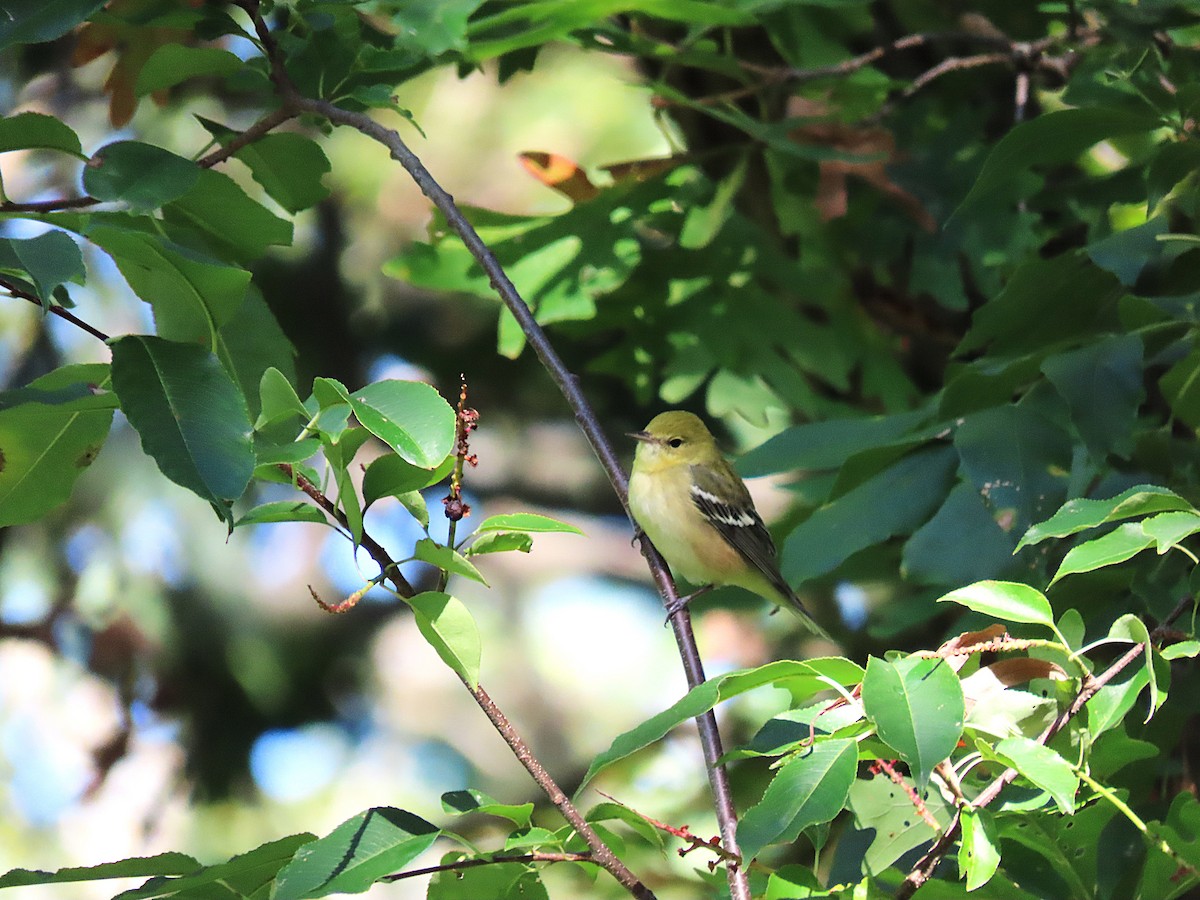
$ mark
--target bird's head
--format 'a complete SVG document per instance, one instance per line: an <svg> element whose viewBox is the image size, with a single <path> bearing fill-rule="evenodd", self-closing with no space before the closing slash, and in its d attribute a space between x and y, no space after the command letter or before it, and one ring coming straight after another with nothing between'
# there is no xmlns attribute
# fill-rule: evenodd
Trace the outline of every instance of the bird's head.
<svg viewBox="0 0 1200 900"><path fill-rule="evenodd" d="M639 442L636 453L638 464L653 469L658 469L681 465L691 465L705 463L720 455L715 439L703 422L698 416L686 411L668 411L655 416L643 431L629 434Z"/></svg>

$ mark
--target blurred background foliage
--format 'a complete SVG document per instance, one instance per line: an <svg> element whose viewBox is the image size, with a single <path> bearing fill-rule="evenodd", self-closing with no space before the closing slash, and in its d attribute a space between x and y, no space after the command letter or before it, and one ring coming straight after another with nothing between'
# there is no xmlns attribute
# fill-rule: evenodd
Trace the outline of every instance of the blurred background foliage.
<svg viewBox="0 0 1200 900"><path fill-rule="evenodd" d="M1197 140L1198 11L1190 1L1010 4L1003 2L380 3L279 3L270 8L302 90L371 109L400 130L493 248L595 403L614 441L664 408L687 407L714 419L741 465L781 541L784 570L852 657L933 645L965 624L932 600L954 585L997 576L1044 585L1066 548L1040 544L1012 554L1022 533L1071 497L1109 497L1135 483L1156 482L1197 501ZM336 533L305 523L253 525L226 536L202 501L163 481L122 416L66 503L35 523L0 530L1 866L60 866L177 847L219 856L302 826L320 832L374 802L432 810L441 791L473 786L514 802L532 790L400 605L380 590L347 616L327 617L307 593L336 602L374 573ZM475 517L520 508L550 511L588 534L539 537L531 555L486 560L490 588L454 583L485 631L484 680L563 784L570 786L609 739L680 696L684 681L620 509L558 395L473 260L404 174L366 139L347 130L325 134L294 208L271 192L270 209L294 222L294 238L238 248L266 305L237 327L308 395L314 376L336 377L352 390L386 376L425 379L453 398L463 375L482 418L466 486ZM132 137L193 158L224 128L245 129L261 114L269 83L236 9L156 0L115 0L82 28L37 36L0 30L0 100L6 113L42 111L70 123L87 153ZM835 648L806 645L795 623L730 590L697 602L709 672ZM1188 587L1186 560L1174 553L1061 583L1049 594L1057 609L1080 608L1104 630L1116 610L1163 616ZM693 736L684 734L608 773L601 787L703 833L709 805ZM105 345L17 298L0 307L0 374L14 388L69 362L106 361ZM85 248L88 282L68 289L80 317L109 334L151 331L153 321L97 238ZM46 151L0 158L10 201L80 195L79 160ZM227 49L245 64L153 90L139 80L158 46L172 42ZM1161 752L1154 778L1188 777L1194 688L1176 685L1181 698L1146 731ZM385 501L367 513L367 530L402 558L419 533L400 503ZM746 739L775 706L756 694L724 711L730 745ZM5 239L40 234L37 215L4 218ZM265 194L241 162L221 168L257 199ZM744 764L735 787L752 798L764 772ZM285 486L255 483L250 500L291 499ZM276 147L293 164L312 145ZM441 492L428 493L438 529ZM79 20L100 5L72 3Z"/></svg>

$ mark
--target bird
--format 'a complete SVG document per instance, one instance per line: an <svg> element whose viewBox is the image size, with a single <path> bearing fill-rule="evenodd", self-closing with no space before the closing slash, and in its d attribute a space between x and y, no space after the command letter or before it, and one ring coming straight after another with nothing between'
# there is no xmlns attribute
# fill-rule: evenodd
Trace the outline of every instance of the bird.
<svg viewBox="0 0 1200 900"><path fill-rule="evenodd" d="M743 481L722 454L715 439L703 421L691 412L675 410L656 415L642 431L628 434L638 442L628 488L629 507L636 524L660 552L676 576L702 588L667 610L670 616L699 593L712 587L735 585L795 611L810 630L829 640L829 636L814 620L780 572L775 545Z"/></svg>

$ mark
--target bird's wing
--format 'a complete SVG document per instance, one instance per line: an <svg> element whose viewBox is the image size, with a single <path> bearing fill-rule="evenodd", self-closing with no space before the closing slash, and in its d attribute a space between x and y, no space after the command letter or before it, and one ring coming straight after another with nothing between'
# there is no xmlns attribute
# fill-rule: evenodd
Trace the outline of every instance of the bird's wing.
<svg viewBox="0 0 1200 900"><path fill-rule="evenodd" d="M706 519L739 554L752 566L762 572L783 597L790 599L795 595L780 574L776 558L776 548L769 532L755 508L748 491L738 476L728 467L711 467L691 466L691 492L693 502Z"/></svg>

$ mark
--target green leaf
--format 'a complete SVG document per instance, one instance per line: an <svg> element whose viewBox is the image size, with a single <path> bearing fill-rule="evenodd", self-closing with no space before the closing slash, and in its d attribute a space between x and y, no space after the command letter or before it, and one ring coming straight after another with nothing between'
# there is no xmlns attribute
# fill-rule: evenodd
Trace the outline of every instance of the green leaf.
<svg viewBox="0 0 1200 900"><path fill-rule="evenodd" d="M531 900L548 900L548 895L535 870L522 863L493 863L477 867L438 871L429 882L426 900ZM454 852L443 858L443 865L458 861L463 855Z"/></svg>
<svg viewBox="0 0 1200 900"><path fill-rule="evenodd" d="M481 651L481 644L477 626L470 613L462 602L448 594L437 592L424 592L406 601L413 610L419 630L443 661L473 690L478 686Z"/></svg>
<svg viewBox="0 0 1200 900"><path fill-rule="evenodd" d="M228 266L158 236L129 228L115 227L104 223L112 220L99 220L86 229L85 236L109 253L134 292L153 307L158 335L170 340L210 342L214 330L231 320L245 300L251 276L245 269Z"/></svg>
<svg viewBox="0 0 1200 900"><path fill-rule="evenodd" d="M71 883L120 878L187 875L200 867L200 863L190 856L176 852L169 852L150 857L136 857L93 866L65 868L52 872L14 868L0 876L0 888L60 883Z"/></svg>
<svg viewBox="0 0 1200 900"><path fill-rule="evenodd" d="M50 308L53 291L60 285L68 281L82 283L86 274L82 254L77 244L64 232L53 230L29 239L9 239L8 243L16 258L32 280L44 309Z"/></svg>
<svg viewBox="0 0 1200 900"><path fill-rule="evenodd" d="M609 802L598 804L587 811L585 818L589 822L621 821L652 847L661 852L666 848L662 832L635 811L617 803Z"/></svg>
<svg viewBox="0 0 1200 900"><path fill-rule="evenodd" d="M232 523L227 502L243 494L255 465L247 403L215 356L199 346L176 343L152 336L132 335L111 341L113 386L130 423L139 434L144 451L152 457L166 476L217 506Z"/></svg>
<svg viewBox="0 0 1200 900"><path fill-rule="evenodd" d="M1045 113L1008 131L993 148L972 188L952 215L951 220L969 207L994 199L1015 180L1016 176L1034 164L1060 164L1072 161L1093 145L1107 138L1125 134L1146 133L1158 125L1154 117L1118 109L1094 108L1066 109Z"/></svg>
<svg viewBox="0 0 1200 900"><path fill-rule="evenodd" d="M1200 641L1194 640L1185 640L1162 649L1161 656L1165 659L1169 661L1182 658L1194 658L1200 654Z"/></svg>
<svg viewBox="0 0 1200 900"><path fill-rule="evenodd" d="M168 43L160 46L151 54L138 73L134 88L134 94L139 97L168 88L194 77L212 76L223 77L240 71L247 64L230 51L213 47L195 47L177 43Z"/></svg>
<svg viewBox="0 0 1200 900"><path fill-rule="evenodd" d="M376 806L345 821L326 837L307 843L279 873L271 896L273 900L308 900L340 893L360 893L367 890L381 878L402 869L432 845L440 833L437 827L406 810Z"/></svg>
<svg viewBox="0 0 1200 900"><path fill-rule="evenodd" d="M108 435L117 398L102 387L109 382L109 367L102 364L68 365L41 376L24 389L0 392L0 526L33 522L68 499L77 477L92 463Z"/></svg>
<svg viewBox="0 0 1200 900"><path fill-rule="evenodd" d="M805 828L832 820L844 807L857 770L858 752L856 743L851 740L825 740L816 742L807 752L793 756L776 773L760 801L745 812L738 826L738 840L743 858L754 859L764 847L775 842L792 843Z"/></svg>
<svg viewBox="0 0 1200 900"><path fill-rule="evenodd" d="M307 136L293 133L270 134L239 149L233 156L249 168L252 176L279 205L290 213L295 213L315 205L329 195L329 190L322 182L323 176L331 170L329 161L321 147ZM224 146L238 133L213 121L198 117L201 123Z"/></svg>
<svg viewBox="0 0 1200 900"><path fill-rule="evenodd" d="M1063 813L1072 814L1075 809L1075 796L1079 780L1069 763L1048 747L1021 735L1003 739L995 748L995 754L1017 771L1022 777L1049 793Z"/></svg>
<svg viewBox="0 0 1200 900"><path fill-rule="evenodd" d="M1053 629L1053 613L1048 600L1042 593L1025 584L1000 581L982 581L951 592L939 598L937 602L955 602L977 612L1006 621L1039 624Z"/></svg>
<svg viewBox="0 0 1200 900"><path fill-rule="evenodd" d="M532 538L529 534L512 532L494 532L481 535L468 546L464 552L467 557L498 552L516 551L528 553L532 547Z"/></svg>
<svg viewBox="0 0 1200 900"><path fill-rule="evenodd" d="M455 412L433 387L420 382L385 380L371 384L352 394L344 394L343 399L350 404L354 414L362 425L392 448L402 459L419 468L433 469L443 462L452 449L455 433ZM345 388L329 379L318 379L343 392ZM318 385L314 381L314 393Z"/></svg>
<svg viewBox="0 0 1200 900"><path fill-rule="evenodd" d="M1087 541L1073 548L1067 553L1050 583L1055 583L1067 575L1091 571L1124 562L1155 543L1155 538L1145 532L1140 522L1126 522L1101 537Z"/></svg>
<svg viewBox="0 0 1200 900"><path fill-rule="evenodd" d="M1019 533L1059 503L1066 493L1072 451L1070 437L1060 424L1049 420L1030 407L1006 405L969 414L954 433L954 445L960 455L964 476L979 492L1005 529Z"/></svg>
<svg viewBox="0 0 1200 900"><path fill-rule="evenodd" d="M1159 385L1169 404L1174 415L1193 428L1200 428L1200 348L1194 350L1178 362L1159 379Z"/></svg>
<svg viewBox="0 0 1200 900"><path fill-rule="evenodd" d="M1158 681L1158 674L1155 669L1153 650L1150 635L1146 625L1137 616L1127 613L1118 618L1109 629L1108 639L1122 640L1140 644L1145 648L1144 664L1150 695L1149 709L1144 724L1148 723L1156 711L1166 699L1166 692L1161 690Z"/></svg>
<svg viewBox="0 0 1200 900"><path fill-rule="evenodd" d="M313 206L328 197L330 192L323 182L323 176L331 170L331 166L323 150L316 142L300 134L281 133L269 135L239 150L234 156L249 166L253 176L276 202L288 212L295 213Z"/></svg>
<svg viewBox="0 0 1200 900"><path fill-rule="evenodd" d="M842 840L853 840L862 861L856 864L863 874L880 876L899 858L916 847L929 842L936 834L924 818L915 812L911 781L904 778L903 786L895 784L887 776L856 780L850 789L849 806L854 815L855 830L843 836ZM943 828L951 816L939 791L928 788L918 793L930 814ZM869 845L864 856L860 848L868 841Z"/></svg>
<svg viewBox="0 0 1200 900"><path fill-rule="evenodd" d="M1124 286L1132 288L1145 268L1164 254L1164 245L1158 238L1169 231L1168 222L1166 216L1158 216L1140 225L1119 231L1101 240L1094 242L1087 247L1087 254L1097 266L1114 274Z"/></svg>
<svg viewBox="0 0 1200 900"><path fill-rule="evenodd" d="M426 502L422 494L418 490L395 495L397 499L425 531L429 528L429 516Z"/></svg>
<svg viewBox="0 0 1200 900"><path fill-rule="evenodd" d="M422 538L416 545L414 552L414 558L435 566L451 574L457 574L486 585L487 583L475 566L452 548L440 545L428 538Z"/></svg>
<svg viewBox="0 0 1200 900"><path fill-rule="evenodd" d="M1088 712L1088 727L1091 734L1098 735L1120 725L1142 691L1149 683L1149 669L1145 665L1136 669L1131 676L1124 681L1107 684L1088 701L1086 708Z"/></svg>
<svg viewBox="0 0 1200 900"><path fill-rule="evenodd" d="M166 897L199 897L212 898L230 895L237 898L265 897L270 890L280 869L291 860L299 848L315 839L314 834L302 833L273 841L219 864L199 868L180 877L154 877L142 887L121 893L120 900L155 900Z"/></svg>
<svg viewBox="0 0 1200 900"><path fill-rule="evenodd" d="M1017 545L1017 549L1051 538L1062 538L1107 523L1127 518L1146 516L1159 512L1193 510L1192 505L1174 492L1162 487L1144 484L1130 488L1114 497L1105 500L1075 499L1067 502L1050 518L1028 529Z"/></svg>
<svg viewBox="0 0 1200 900"><path fill-rule="evenodd" d="M783 552L783 573L791 584L829 573L854 553L898 534L911 532L927 519L940 505L953 481L958 459L952 448L942 446L918 450L819 509L787 538Z"/></svg>
<svg viewBox="0 0 1200 900"><path fill-rule="evenodd" d="M781 660L760 667L713 677L694 688L677 703L614 739L610 747L593 760L577 792L582 790L593 777L605 768L660 739L679 724L703 714L720 702L760 686L771 685L790 690L794 703L800 703L803 698L830 688L830 682L845 686L857 684L862 679L863 669L845 658L827 657L803 661Z"/></svg>
<svg viewBox="0 0 1200 900"><path fill-rule="evenodd" d="M507 819L520 828L529 828L534 807L532 801L517 805L500 803L488 795L474 789L468 789L444 793L441 798L443 808L447 813L466 814L475 812Z"/></svg>
<svg viewBox="0 0 1200 900"><path fill-rule="evenodd" d="M62 151L82 159L86 158L82 151L80 140L72 129L54 116L31 112L0 118L0 153L16 150L33 149L42 149ZM4 30L4 25L0 23L0 36ZM0 37L0 48L5 42Z"/></svg>
<svg viewBox="0 0 1200 900"><path fill-rule="evenodd" d="M955 351L960 355L987 347L993 354L1010 356L1041 351L1056 341L1078 341L1081 336L1098 331L1115 331L1121 327L1115 315L1117 301L1123 292L1116 278L1093 264L1086 256L1078 253L1064 253L1049 259L1031 258L1016 270L998 293L973 315L971 326ZM1057 297L1055 304L1045 303L1046 296Z"/></svg>
<svg viewBox="0 0 1200 900"><path fill-rule="evenodd" d="M198 173L194 186L184 194L163 206L163 220L170 225L191 228L205 237L214 253L224 258L251 262L262 256L270 246L286 246L291 244L293 235L291 223L275 215L253 199L229 176L211 169L201 169Z"/></svg>
<svg viewBox="0 0 1200 900"><path fill-rule="evenodd" d="M1072 420L1093 457L1100 462L1109 451L1125 458L1132 449L1136 414L1143 397L1143 349L1141 341L1134 335L1112 335L1080 349L1050 357L1043 362L1041 369L1068 405Z"/></svg>
<svg viewBox="0 0 1200 900"><path fill-rule="evenodd" d="M310 503L303 501L272 501L254 507L235 521L234 527L256 524L284 522L307 522L323 524L328 523L325 513Z"/></svg>
<svg viewBox="0 0 1200 900"><path fill-rule="evenodd" d="M363 530L363 510L359 499L355 482L350 470L355 456L370 435L364 428L346 428L334 439L326 436L322 438L324 454L338 488L337 504L345 516L348 528L355 546L361 543Z"/></svg>
<svg viewBox="0 0 1200 900"><path fill-rule="evenodd" d="M490 516L477 526L477 533L495 532L554 533L566 533L583 535L582 531L574 526L546 516L530 513L516 513Z"/></svg>
<svg viewBox="0 0 1200 900"><path fill-rule="evenodd" d="M1143 520L1140 525L1145 534L1154 540L1158 554L1162 555L1181 543L1183 539L1200 531L1200 513L1189 511L1177 511L1157 514Z"/></svg>
<svg viewBox="0 0 1200 900"><path fill-rule="evenodd" d="M367 506L386 496L395 496L421 490L444 479L454 469L455 457L449 457L434 469L414 466L395 454L388 454L378 458L368 465L363 480L363 496Z"/></svg>
<svg viewBox="0 0 1200 900"><path fill-rule="evenodd" d="M1200 168L1200 144L1192 140L1174 143L1168 142L1158 145L1157 152L1147 170L1147 209L1153 212L1166 194L1170 192L1177 184L1190 176Z"/></svg>
<svg viewBox="0 0 1200 900"><path fill-rule="evenodd" d="M298 416L308 419L308 412L291 383L281 371L274 367L268 367L263 373L260 380L259 391L261 410L254 427L259 430L270 424Z"/></svg>
<svg viewBox="0 0 1200 900"><path fill-rule="evenodd" d="M83 180L84 189L99 200L123 202L134 210L152 210L187 193L196 183L201 171L195 163L159 147L135 141L119 141L106 145L97 151L84 169Z"/></svg>
<svg viewBox="0 0 1200 900"><path fill-rule="evenodd" d="M107 0L5 0L4 16L0 16L0 49L16 44L32 44L49 42L61 37L101 8Z"/></svg>
<svg viewBox="0 0 1200 900"><path fill-rule="evenodd" d="M862 700L866 715L875 725L880 738L896 751L909 766L919 790L927 784L934 766L950 756L962 735L965 713L965 704L961 684L954 670L942 659L902 659L893 664L871 656L862 685Z"/></svg>
<svg viewBox="0 0 1200 900"><path fill-rule="evenodd" d="M315 438L306 438L277 445L262 444L256 441L255 447L257 464L260 467L285 463L295 465L303 462L311 458L321 450L321 442Z"/></svg>
<svg viewBox="0 0 1200 900"><path fill-rule="evenodd" d="M850 456L871 448L896 442L922 423L925 416L920 411L905 414L812 422L788 428L737 460L736 468L745 477L755 477L777 473L830 469L838 467Z"/></svg>
<svg viewBox="0 0 1200 900"><path fill-rule="evenodd" d="M966 891L973 891L985 885L995 874L1000 864L999 839L991 814L986 810L973 808L968 805L963 808L961 841L958 856L958 866L961 873L966 874Z"/></svg>
<svg viewBox="0 0 1200 900"><path fill-rule="evenodd" d="M963 482L953 488L940 509L905 542L902 557L902 574L914 583L945 585L963 584L1000 576L1013 567L1013 536L1000 527L974 485ZM970 540L963 540L963 534L970 534Z"/></svg>

